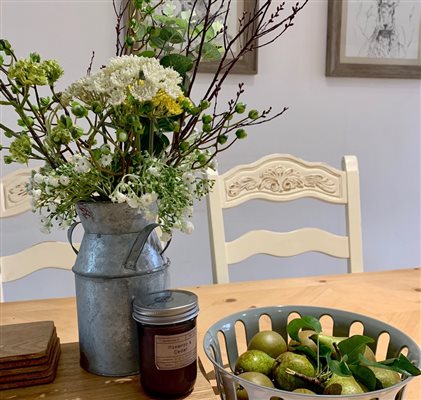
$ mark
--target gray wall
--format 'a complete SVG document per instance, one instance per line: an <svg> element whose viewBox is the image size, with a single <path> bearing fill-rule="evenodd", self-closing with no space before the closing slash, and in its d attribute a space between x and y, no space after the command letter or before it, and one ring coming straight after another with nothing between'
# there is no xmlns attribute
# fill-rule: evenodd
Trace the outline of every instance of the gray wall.
<svg viewBox="0 0 421 400"><path fill-rule="evenodd" d="M420 80L392 79L327 78L324 74L326 41L327 4L325 0L313 0L296 20L295 25L285 36L273 45L259 50L259 73L255 76L232 76L225 85L220 104L235 94L237 82L245 82L247 89L243 99L250 107L263 108L271 106L276 110L288 105L289 110L283 117L249 131L249 137L218 158L221 173L235 165L252 161L264 155L275 152L290 153L311 161L325 161L339 168L343 154L356 154L359 160L360 172L365 270L369 271L420 266L420 260L420 109ZM110 1L16 1L1 2L1 36L10 39L19 55L24 56L36 49L43 57L59 59L66 72L62 87L85 74L93 49L96 53L94 68L104 64L114 51L114 18ZM239 210L228 212L227 238L232 238L249 227L270 227L280 230L294 229L310 222L339 233L344 231L343 209L336 207L331 212L320 202L300 201L296 205L290 204L281 207L271 204L249 203ZM194 220L195 232L191 235L176 234L168 251L172 264L172 286L178 286L211 283L211 273L205 202L197 204ZM232 280L240 280L345 272L345 263L316 254L307 254L293 259L281 259L259 256L232 267ZM71 272L45 270L6 285L5 300L73 295L73 278ZM65 239L64 232L57 232L48 237L38 232L35 217L29 213L15 219L2 221L1 255L11 254L39 240ZM199 79L195 94L198 99L210 76L203 74ZM10 112L2 109L2 117L6 122L15 119ZM2 166L2 176L17 166Z"/></svg>

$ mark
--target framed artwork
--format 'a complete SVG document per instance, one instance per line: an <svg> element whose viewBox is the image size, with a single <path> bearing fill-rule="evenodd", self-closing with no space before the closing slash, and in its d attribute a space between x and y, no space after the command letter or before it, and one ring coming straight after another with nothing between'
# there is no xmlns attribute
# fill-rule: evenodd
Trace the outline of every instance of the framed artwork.
<svg viewBox="0 0 421 400"><path fill-rule="evenodd" d="M244 14L250 14L254 12L258 0L236 0L231 2L231 7L228 16L228 36L231 37L236 34L239 28L239 18ZM257 74L258 61L256 43L253 49L245 54L236 64L233 68L230 73L245 74ZM199 68L199 72L215 72L216 68L219 63L216 61L214 62L202 62ZM183 0L182 3L188 5L188 3L194 3L194 0ZM200 2L198 2L196 7L200 7Z"/></svg>
<svg viewBox="0 0 421 400"><path fill-rule="evenodd" d="M328 28L327 37L326 76L349 77L407 78L421 78L421 1L417 0L328 0Z"/></svg>

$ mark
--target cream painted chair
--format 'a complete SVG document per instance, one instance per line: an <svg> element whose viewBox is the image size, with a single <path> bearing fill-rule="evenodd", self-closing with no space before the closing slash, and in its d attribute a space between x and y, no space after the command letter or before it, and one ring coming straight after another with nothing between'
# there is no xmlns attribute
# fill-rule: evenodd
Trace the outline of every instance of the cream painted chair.
<svg viewBox="0 0 421 400"><path fill-rule="evenodd" d="M293 156L284 154L272 154L248 165L240 165L221 175L209 169L209 178L214 180L214 187L207 199L210 242L214 283L229 283L228 265L240 262L255 254L266 254L282 257L288 257L311 251L315 251L339 258L348 259L348 272L363 272L360 200L358 163L356 156L343 156L343 169L339 170L324 163L307 162ZM306 197L315 198L329 203L346 205L346 236L341 236L316 228L303 228L289 232L275 232L264 230L251 231L230 242L225 242L225 234L223 210L237 206L251 199L261 199L274 202L289 201Z"/></svg>
<svg viewBox="0 0 421 400"><path fill-rule="evenodd" d="M3 256L0 257L0 302L4 301L3 288L3 283L16 280L38 270L50 267L69 270L73 267L76 257L70 245L66 242L62 242L44 241L13 255ZM25 186L32 169L21 169L0 178L0 218L10 218L28 211L31 209L30 200L25 190Z"/></svg>

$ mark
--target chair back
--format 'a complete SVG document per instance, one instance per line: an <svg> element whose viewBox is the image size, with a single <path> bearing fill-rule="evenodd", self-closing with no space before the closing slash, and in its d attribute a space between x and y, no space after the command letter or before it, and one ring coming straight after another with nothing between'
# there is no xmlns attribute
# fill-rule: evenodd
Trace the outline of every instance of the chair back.
<svg viewBox="0 0 421 400"><path fill-rule="evenodd" d="M56 268L69 270L73 267L76 256L68 242L44 241L15 254L0 257L0 301L4 302L3 284L6 282L17 280L33 272L46 268ZM32 169L26 168L17 170L0 178L0 218L11 218L31 210L30 198L25 189L25 186L30 176Z"/></svg>
<svg viewBox="0 0 421 400"><path fill-rule="evenodd" d="M351 155L343 157L342 171L324 163L308 162L288 154L274 154L262 158L254 163L238 166L221 175L209 169L208 175L214 182L213 189L207 198L210 242L214 283L229 283L228 265L240 262L255 254L265 254L281 257L288 257L312 251L323 253L329 256L348 259L348 272L361 272L363 268L359 177L357 157ZM342 236L318 228L308 227L288 232L276 232L265 230L250 231L233 241L226 242L223 210L236 206L253 199L259 199L275 202L290 201L306 197L315 198L329 203L345 205L346 217L346 235Z"/></svg>

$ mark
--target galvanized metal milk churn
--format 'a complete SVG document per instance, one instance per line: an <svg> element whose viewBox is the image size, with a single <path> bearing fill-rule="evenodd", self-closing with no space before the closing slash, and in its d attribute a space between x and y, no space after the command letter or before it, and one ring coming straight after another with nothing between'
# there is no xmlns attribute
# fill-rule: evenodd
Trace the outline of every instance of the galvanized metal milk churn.
<svg viewBox="0 0 421 400"><path fill-rule="evenodd" d="M148 222L137 209L133 209L125 203L119 204L107 202L87 202L77 204L77 211L84 230L84 234L73 270L75 277L81 366L88 371L96 374L110 376L123 376L137 373L139 368L136 326L131 316L133 298L138 295L167 289L169 282L169 260L163 255L161 244L154 230L159 225ZM69 229L68 236L71 244L75 224Z"/></svg>

